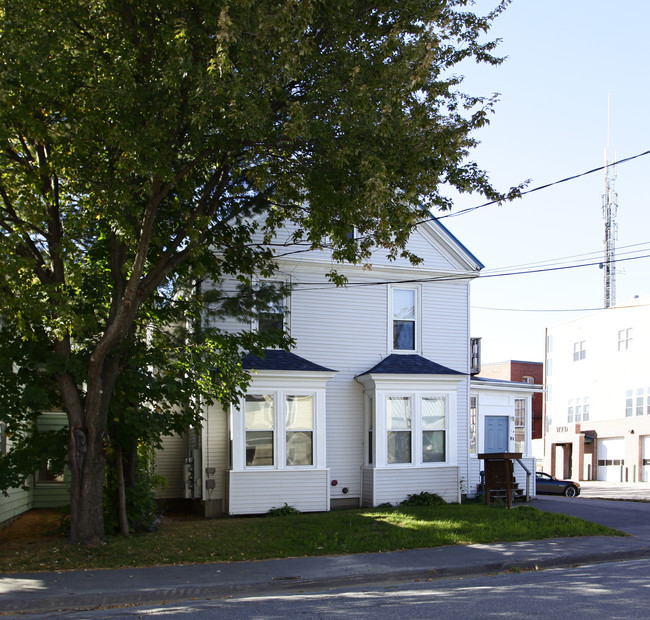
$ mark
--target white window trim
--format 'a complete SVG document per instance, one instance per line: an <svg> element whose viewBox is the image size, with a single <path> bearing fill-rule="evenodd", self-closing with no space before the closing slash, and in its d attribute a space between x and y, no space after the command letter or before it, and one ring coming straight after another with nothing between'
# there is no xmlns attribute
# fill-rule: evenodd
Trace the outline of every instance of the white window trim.
<svg viewBox="0 0 650 620"><path fill-rule="evenodd" d="M283 329L285 334L290 335L291 331L291 325L290 321L291 313L291 293L283 298L283 306L284 310L283 315ZM291 283L287 281L277 280L268 280L256 279L254 284L257 286L261 284L271 285L286 286ZM256 311L254 315L251 318L251 331L255 331L259 330L259 311Z"/></svg>
<svg viewBox="0 0 650 620"><path fill-rule="evenodd" d="M375 391L375 426L373 435L374 441L374 467L396 469L427 468L434 468L457 466L456 426L457 422L457 395L455 391L438 390L416 391L379 391ZM388 454L387 400L394 397L411 399L411 463L388 463ZM423 437L422 414L422 399L427 398L441 398L445 398L445 413L446 417L445 432L445 450L446 460L439 462L424 462L422 458Z"/></svg>
<svg viewBox="0 0 650 620"><path fill-rule="evenodd" d="M404 354L421 354L422 315L421 300L421 286L417 285L405 285L393 284L388 286L388 310L387 349L389 353ZM393 333L394 318L393 307L394 290L412 290L415 294L415 312L414 349L398 349L394 348Z"/></svg>
<svg viewBox="0 0 650 620"><path fill-rule="evenodd" d="M270 379L254 380L248 388L245 394L256 395L272 395L274 400L274 412L273 445L274 461L273 465L264 465L246 466L246 456L245 395L241 398L237 405L231 406L230 419L232 446L232 471L258 472L283 470L288 471L326 469L325 402L325 393L324 382L334 373L319 373L323 377L297 378L290 383L279 383ZM286 396L309 396L313 397L312 465L286 465Z"/></svg>

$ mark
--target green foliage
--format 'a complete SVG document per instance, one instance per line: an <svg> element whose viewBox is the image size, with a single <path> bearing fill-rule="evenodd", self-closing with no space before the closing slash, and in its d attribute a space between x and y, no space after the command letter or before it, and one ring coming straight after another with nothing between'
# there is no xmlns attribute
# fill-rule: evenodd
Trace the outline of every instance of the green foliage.
<svg viewBox="0 0 650 620"><path fill-rule="evenodd" d="M412 229L433 210L451 208L445 186L501 200L518 195L517 187L503 195L491 186L487 174L466 158L476 143L471 133L486 124L495 99L463 93L453 67L466 59L498 65L494 42L482 40L492 21L509 3L504 0L485 18L464 10L468 0L368 2L364 0L304 0L115 2L103 0L0 0L0 283L0 314L14 340L6 346L22 355L17 372L31 375L24 381L5 363L0 378L17 396L1 415L15 436L30 429L34 414L57 402L66 411L75 442L71 442L72 529L93 540L101 536L102 447L108 438L127 449L198 421L199 403L235 400L250 379L239 362L243 353L292 344L285 334L264 335L246 330L230 335L216 329L218 319L231 315L249 324L251 316L273 300L273 293L252 283L275 275L282 252L321 248L328 238L335 263L329 277L338 284L346 283L335 262L365 263L377 249L418 262L405 246ZM275 236L287 221L295 224L295 233L284 243ZM84 459L72 453L83 441L93 441ZM219 293L211 301L204 291L208 284ZM94 520L95 528L77 527L82 519ZM361 233L357 239L347 238L352 225Z"/></svg>
<svg viewBox="0 0 650 620"><path fill-rule="evenodd" d="M284 506L280 507L272 508L268 511L266 516L273 517L280 517L291 516L301 514L299 510L285 503Z"/></svg>
<svg viewBox="0 0 650 620"><path fill-rule="evenodd" d="M434 507L446 504L445 500L437 494L424 491L416 494L409 494L406 499L401 502L399 506L427 506Z"/></svg>

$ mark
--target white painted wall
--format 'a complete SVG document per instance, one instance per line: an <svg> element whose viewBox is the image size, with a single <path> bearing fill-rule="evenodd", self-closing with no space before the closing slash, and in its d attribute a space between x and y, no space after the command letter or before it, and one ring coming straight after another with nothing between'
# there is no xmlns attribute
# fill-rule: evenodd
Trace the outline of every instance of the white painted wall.
<svg viewBox="0 0 650 620"><path fill-rule="evenodd" d="M404 490L416 493L425 482L444 492L445 497L459 498L459 479L469 480L467 432L469 397L469 378L465 375L454 387L454 428L448 430L454 437L454 466L447 468L439 483L431 483L430 471L414 475L411 482L407 482L403 473L399 474L401 482L394 487L388 474L373 478L361 473L364 462L364 389L354 378L367 371L392 352L392 322L388 312L391 283L415 279L429 280L418 283L420 335L415 352L428 359L463 373L469 372L469 279L440 280L449 275L476 275L477 264L435 225L419 227L408 247L425 259L422 265L414 268L403 259L391 262L379 254L373 258L371 267L333 265L328 252L324 250L285 256L279 260L280 272L276 279L290 281L295 286L289 302L290 335L296 340L295 354L337 372L326 385L326 463L329 479L323 482L330 500L361 501L362 486L374 485L376 497L387 497L398 492L405 497ZM215 467L217 480L229 470L226 417L215 408L207 411L203 438L204 467ZM229 473L228 486L230 512L252 509L259 512L259 504L249 506L239 494L238 484L257 489L254 473L246 469ZM267 496L262 502L273 502L285 492L290 493L287 483L289 479L300 487L298 472L292 477L264 473ZM348 275L349 286L337 288L327 282L326 275L334 266ZM233 330L245 327L235 322L223 322L220 327ZM293 230L289 227L282 233L286 239ZM321 474L310 478L311 482L322 479ZM338 484L330 487L330 480L336 480ZM226 496L215 490L213 496Z"/></svg>
<svg viewBox="0 0 650 620"><path fill-rule="evenodd" d="M572 478L578 479L579 444L578 440L581 430L593 431L599 439L624 436L624 455L627 481L641 481L643 474L641 436L650 434L650 381L648 371L648 349L650 345L650 296L622 302L616 307L592 313L547 330L549 348L547 352L545 369L547 389L544 469L550 473L552 445L573 443ZM589 420L577 423L575 417L577 398L584 411L585 397L589 406ZM585 358L577 361L573 359L574 343L584 342ZM631 329L629 342L619 348L619 332ZM632 416L626 416L627 391L632 391L633 407ZM557 460L555 470L556 475L562 475L561 463ZM637 398L641 398L642 414L637 416ZM570 423L568 416L570 405L574 411L574 419ZM599 477L611 475L602 468ZM583 480L587 468L583 466Z"/></svg>

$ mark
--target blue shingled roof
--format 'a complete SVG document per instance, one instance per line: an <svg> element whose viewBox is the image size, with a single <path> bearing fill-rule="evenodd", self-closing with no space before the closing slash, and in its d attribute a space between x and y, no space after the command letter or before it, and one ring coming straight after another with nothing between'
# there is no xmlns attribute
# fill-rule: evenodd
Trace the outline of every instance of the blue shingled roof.
<svg viewBox="0 0 650 620"><path fill-rule="evenodd" d="M454 370L434 362L415 354L391 354L385 358L371 369L357 376L374 373L393 374L423 374L446 375L463 375L464 373Z"/></svg>
<svg viewBox="0 0 650 620"><path fill-rule="evenodd" d="M318 371L333 372L332 370L319 365L287 351L269 349L264 351L264 357L258 357L250 353L242 358L242 366L246 369L265 370L304 371Z"/></svg>

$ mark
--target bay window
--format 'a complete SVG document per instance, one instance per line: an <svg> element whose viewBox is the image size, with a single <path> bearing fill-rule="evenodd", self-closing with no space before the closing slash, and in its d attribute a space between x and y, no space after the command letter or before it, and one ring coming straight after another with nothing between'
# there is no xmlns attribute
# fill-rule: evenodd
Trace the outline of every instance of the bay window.
<svg viewBox="0 0 650 620"><path fill-rule="evenodd" d="M265 389L255 393L246 394L239 409L233 409L237 440L233 434L233 441L239 442L237 448L233 447L233 465L235 469L247 469L262 468L287 469L297 467L315 467L317 463L317 452L322 451L321 460L324 455L324 446L318 447L316 433L319 425L323 425L324 407L324 398L318 391L278 390Z"/></svg>
<svg viewBox="0 0 650 620"><path fill-rule="evenodd" d="M451 463L455 458L455 452L450 446L450 413L455 402L455 394L415 393L406 395L394 394L385 394L376 400L377 408L375 419L371 413L367 419L368 464L376 466L415 466ZM368 398L367 403L372 407L375 402L375 398ZM375 445L377 449L377 459L373 458Z"/></svg>

